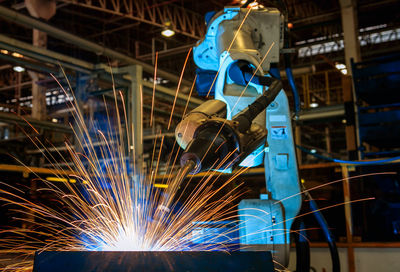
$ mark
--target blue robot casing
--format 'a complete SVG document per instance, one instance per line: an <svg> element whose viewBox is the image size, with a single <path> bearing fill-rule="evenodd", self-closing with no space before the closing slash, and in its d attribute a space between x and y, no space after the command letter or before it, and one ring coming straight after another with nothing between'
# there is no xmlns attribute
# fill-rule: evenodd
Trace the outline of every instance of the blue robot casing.
<svg viewBox="0 0 400 272"><path fill-rule="evenodd" d="M264 92L268 92L268 87L258 84L257 80L244 80L245 84L240 84L238 78L245 75L238 75L233 71L243 71L234 66L240 63L246 63L255 71L255 77L262 78L267 76L271 63L279 63L280 50L283 46L283 17L277 9L271 8L253 10L229 7L213 16L208 24L206 37L194 46L194 60L197 66L210 74L215 73L216 78L207 86L215 88L215 99L222 101L226 104L226 117L229 121L249 105L255 101L258 96ZM266 110L257 116L253 122L267 129L268 133L267 141L270 146L261 145L239 165L246 167L254 167L264 163L267 189L269 199L263 200L258 199L244 200L239 204L240 228L240 243L251 250L271 250L276 261L284 265L288 264L290 237L290 229L294 219L298 213L301 205L301 200L296 157L291 122L291 117L287 97L283 89ZM203 90L203 94L208 92L211 90Z"/></svg>

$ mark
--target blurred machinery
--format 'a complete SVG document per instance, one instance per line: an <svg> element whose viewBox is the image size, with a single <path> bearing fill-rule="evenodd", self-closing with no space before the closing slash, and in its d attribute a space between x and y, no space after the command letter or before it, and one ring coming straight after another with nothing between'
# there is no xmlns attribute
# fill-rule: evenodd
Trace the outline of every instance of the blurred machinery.
<svg viewBox="0 0 400 272"><path fill-rule="evenodd" d="M400 95L398 91L398 87L400 82L400 54L393 54L393 55L382 57L367 61L356 63L352 62L352 70L355 93L357 100L357 110L359 145L358 150L360 151L362 159L369 158L377 158L396 155L400 154L400 144L398 140L400 133ZM346 105L350 122L355 122L353 105Z"/></svg>

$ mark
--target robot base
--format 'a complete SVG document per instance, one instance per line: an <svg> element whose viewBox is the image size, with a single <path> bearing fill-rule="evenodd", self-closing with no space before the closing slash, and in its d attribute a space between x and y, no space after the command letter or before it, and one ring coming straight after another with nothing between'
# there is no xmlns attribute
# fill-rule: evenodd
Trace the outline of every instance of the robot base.
<svg viewBox="0 0 400 272"><path fill-rule="evenodd" d="M35 253L34 265L33 272L89 272L97 272L102 271L113 272L122 271L126 272L133 271L173 271L177 272L230 271L255 271L274 272L273 266L272 257L270 252L233 252L229 253L221 252L197 251L167 252L145 252L135 251L125 252L107 251L103 252L99 251L73 251L67 252L57 251L47 251Z"/></svg>

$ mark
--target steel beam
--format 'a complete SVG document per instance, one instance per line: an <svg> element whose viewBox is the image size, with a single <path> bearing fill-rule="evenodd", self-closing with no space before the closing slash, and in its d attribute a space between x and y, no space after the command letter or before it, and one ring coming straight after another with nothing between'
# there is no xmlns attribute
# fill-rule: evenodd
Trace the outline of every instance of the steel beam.
<svg viewBox="0 0 400 272"><path fill-rule="evenodd" d="M344 43L345 57L348 74L351 75L352 71L351 70L351 58L356 62L362 61L361 60L360 45L358 37L358 21L356 7L356 0L340 0L342 23L343 32L344 36Z"/></svg>
<svg viewBox="0 0 400 272"><path fill-rule="evenodd" d="M20 53L21 54L40 61L50 63L56 65L61 65L64 67L86 73L90 73L95 67L94 65L88 62L84 61L62 54L43 48L39 47L17 40L5 35L0 34L0 47L7 50Z"/></svg>
<svg viewBox="0 0 400 272"><path fill-rule="evenodd" d="M187 53L189 49L195 46L197 44L188 44L190 45L186 45L178 47L168 49L160 51L158 51L158 57L159 59L165 57L171 56L183 53ZM143 60L152 60L153 57L154 59L154 54L150 53L148 54L146 54L137 56L138 59Z"/></svg>
<svg viewBox="0 0 400 272"><path fill-rule="evenodd" d="M143 70L150 73L154 73L154 66L138 60L116 51L85 39L50 25L34 18L25 15L8 8L0 6L0 17L23 26L30 28L34 28L49 34L49 35L68 43L73 44L81 48L100 55L106 56L112 59L115 59L127 64L139 65L143 67ZM157 71L157 75L175 82L179 82L179 77L164 70L158 69ZM191 86L191 82L186 80L182 80L183 85Z"/></svg>
<svg viewBox="0 0 400 272"><path fill-rule="evenodd" d="M16 114L8 113L4 113L0 112L0 121L8 123L12 123L24 126L33 126L35 129L40 128L47 129L53 131L61 132L66 133L72 133L72 129L68 126L67 126L46 121L42 121L34 119L30 117L25 117L17 116Z"/></svg>
<svg viewBox="0 0 400 272"><path fill-rule="evenodd" d="M320 119L345 117L345 110L344 105L337 105L335 106L330 106L313 109L302 111L300 114L298 121L311 121Z"/></svg>
<svg viewBox="0 0 400 272"><path fill-rule="evenodd" d="M103 1L81 0L62 0L62 2L80 6L135 20L141 22L162 28L166 27L167 23L171 25L169 27L177 33L190 37L197 40L204 36L205 27L204 24L204 19L202 15L171 3L176 2L176 0L162 2L143 0L117 0Z"/></svg>
<svg viewBox="0 0 400 272"><path fill-rule="evenodd" d="M43 48L37 47L32 45L9 37L4 35L0 34L0 47L8 50L17 52L29 57L40 61L57 65L77 71L89 74L94 72L96 70L104 70L109 71L109 67L105 65L97 65L84 61L62 54ZM176 91L156 84L156 96L173 97L176 95ZM27 64L20 59L15 58L8 55L0 54L0 58L6 58L7 60L11 58L15 61L19 61L21 65ZM189 104L196 106L202 103L202 99L191 97ZM189 99L188 95L182 93L178 93L178 99L184 103ZM153 90L153 83L143 81L143 86ZM50 72L47 68L44 72L48 73ZM151 95L150 91L144 93ZM37 67L32 67L35 69L41 69ZM114 67L113 71L117 69ZM111 80L111 76L110 78L107 80Z"/></svg>
<svg viewBox="0 0 400 272"><path fill-rule="evenodd" d="M190 103L197 105L203 104L204 100L197 98L193 97L189 97L188 95L182 93L178 93L177 96L180 99L186 102L186 101L190 99ZM175 97L176 93L176 91L156 84L156 90L159 92L166 94L170 96ZM147 82L143 82L143 85L149 88L153 89L153 83Z"/></svg>

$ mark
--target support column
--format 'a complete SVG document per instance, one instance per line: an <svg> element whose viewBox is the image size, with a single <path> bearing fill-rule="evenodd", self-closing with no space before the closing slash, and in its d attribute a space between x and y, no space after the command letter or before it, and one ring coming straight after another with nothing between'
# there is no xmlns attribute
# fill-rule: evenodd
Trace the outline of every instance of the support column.
<svg viewBox="0 0 400 272"><path fill-rule="evenodd" d="M45 92L41 86L37 83L41 80L39 79L43 79L43 75L40 74L35 72L29 72L29 74L32 80L32 111L31 116L36 119L41 120L45 120L46 118L46 96Z"/></svg>
<svg viewBox="0 0 400 272"><path fill-rule="evenodd" d="M83 121L87 124L89 131L93 129L87 121L87 116L85 110L85 105L88 99L87 88L87 83L90 77L79 72L76 72L75 79L76 77L76 82L75 86L74 95L76 99L76 106L79 111L82 115ZM84 143L84 139L87 137L83 131L78 127L82 126L76 120L74 123L74 129L76 134L74 134L74 144L76 152L82 152L84 147L79 145L79 142Z"/></svg>
<svg viewBox="0 0 400 272"><path fill-rule="evenodd" d="M351 203L350 205L351 197L349 181L349 171L348 166L344 165L340 168L342 168L343 186L344 200L345 204L344 206L345 212L345 216L347 245L348 265L349 272L355 272L355 258L353 244L353 226L351 208Z"/></svg>
<svg viewBox="0 0 400 272"><path fill-rule="evenodd" d="M357 110L355 106L356 98L352 84L351 73L352 75L351 62L351 58L356 62L361 61L360 46L358 38L358 21L356 7L356 0L340 0L342 23L344 41L345 61L348 75L342 77L343 93L346 115L346 143L349 159L353 160L361 158L358 150L358 138L357 134L358 130L357 119Z"/></svg>
<svg viewBox="0 0 400 272"><path fill-rule="evenodd" d="M352 89L352 80L350 76L343 75L342 77L343 99L345 108L346 124L345 130L346 138L346 147L348 154L348 160L355 160L359 159L358 144L357 138L356 119L356 115Z"/></svg>
<svg viewBox="0 0 400 272"><path fill-rule="evenodd" d="M143 123L142 116L143 112L142 107L142 71L143 71L142 67L138 65L134 65L129 67L129 74L131 78L131 83L129 91L127 95L128 101L127 100L128 110L128 121L132 135L132 148L134 149L135 169L141 171L143 164Z"/></svg>
<svg viewBox="0 0 400 272"><path fill-rule="evenodd" d="M342 24L344 40L345 61L347 69L348 74L351 75L351 61L350 63L351 58L356 62L361 61L360 44L358 38L358 21L356 7L356 0L340 0L341 12Z"/></svg>
<svg viewBox="0 0 400 272"><path fill-rule="evenodd" d="M30 71L30 75L32 79L32 112L31 116L36 119L42 120L46 120L46 95L44 90L37 83L39 80L45 78L42 74L31 72ZM26 6L31 16L37 18L42 18L48 20L55 15L56 9L56 2L48 0L25 0ZM32 41L34 46L45 48L47 47L47 34L36 29L33 29L33 36Z"/></svg>

